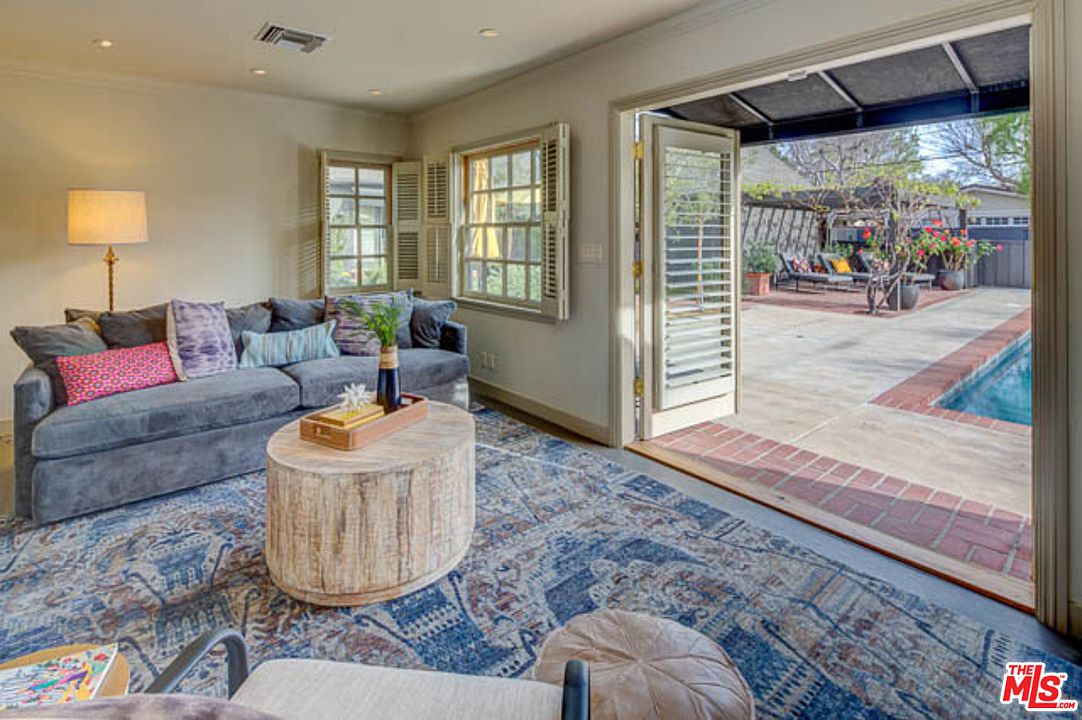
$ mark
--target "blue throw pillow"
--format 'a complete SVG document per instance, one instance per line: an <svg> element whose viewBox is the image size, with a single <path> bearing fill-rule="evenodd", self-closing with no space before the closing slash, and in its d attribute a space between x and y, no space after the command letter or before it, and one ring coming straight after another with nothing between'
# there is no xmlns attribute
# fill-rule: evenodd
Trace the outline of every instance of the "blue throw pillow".
<svg viewBox="0 0 1082 720"><path fill-rule="evenodd" d="M239 368L251 368L269 366L277 367L310 360L337 357L341 354L333 338L335 324L334 320L298 330L262 334L249 331L242 332L244 348L239 364Z"/></svg>
<svg viewBox="0 0 1082 720"><path fill-rule="evenodd" d="M410 322L413 348L439 348L442 328L456 309L456 303L452 300L430 301L415 297L413 301L413 311Z"/></svg>

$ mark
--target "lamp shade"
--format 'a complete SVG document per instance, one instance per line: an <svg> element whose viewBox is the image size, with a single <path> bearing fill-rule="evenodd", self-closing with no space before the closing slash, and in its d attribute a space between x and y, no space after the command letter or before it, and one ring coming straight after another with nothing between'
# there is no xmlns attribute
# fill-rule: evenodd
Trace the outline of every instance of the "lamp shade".
<svg viewBox="0 0 1082 720"><path fill-rule="evenodd" d="M68 243L72 245L111 245L144 243L148 240L145 192L138 191L70 189L68 193Z"/></svg>

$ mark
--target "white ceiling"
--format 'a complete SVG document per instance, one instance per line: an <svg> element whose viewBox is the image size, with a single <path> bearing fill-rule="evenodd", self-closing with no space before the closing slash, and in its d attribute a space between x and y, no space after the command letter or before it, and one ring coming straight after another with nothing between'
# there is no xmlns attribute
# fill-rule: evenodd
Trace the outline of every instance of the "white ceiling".
<svg viewBox="0 0 1082 720"><path fill-rule="evenodd" d="M652 23L701 3L697 0L371 0L0 0L0 58L239 88L397 112L413 112L485 86L525 70ZM313 54L304 54L259 43L253 39L266 20L332 36L328 45ZM498 28L499 38L484 40L477 33L484 27ZM94 38L107 38L116 44L105 51L92 45ZM247 71L257 66L269 72L258 78ZM381 98L368 95L371 87L383 90Z"/></svg>

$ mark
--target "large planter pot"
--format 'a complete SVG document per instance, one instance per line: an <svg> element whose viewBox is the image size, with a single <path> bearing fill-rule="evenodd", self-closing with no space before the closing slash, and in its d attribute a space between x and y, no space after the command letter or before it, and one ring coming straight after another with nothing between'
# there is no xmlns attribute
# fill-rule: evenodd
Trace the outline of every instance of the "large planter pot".
<svg viewBox="0 0 1082 720"><path fill-rule="evenodd" d="M963 289L965 286L965 270L939 270L937 276L938 284L943 290L954 291Z"/></svg>
<svg viewBox="0 0 1082 720"><path fill-rule="evenodd" d="M401 404L400 380L399 375L398 346L391 346L381 347L380 351L377 384L377 404L384 408L384 412L391 412L397 409Z"/></svg>
<svg viewBox="0 0 1082 720"><path fill-rule="evenodd" d="M747 282L747 295L752 296L761 296L769 294L770 290L771 273L766 273L748 272L745 274Z"/></svg>
<svg viewBox="0 0 1082 720"><path fill-rule="evenodd" d="M899 306L901 310L910 310L916 307L919 301L919 297L920 287L914 284L905 284L900 287L899 296Z"/></svg>

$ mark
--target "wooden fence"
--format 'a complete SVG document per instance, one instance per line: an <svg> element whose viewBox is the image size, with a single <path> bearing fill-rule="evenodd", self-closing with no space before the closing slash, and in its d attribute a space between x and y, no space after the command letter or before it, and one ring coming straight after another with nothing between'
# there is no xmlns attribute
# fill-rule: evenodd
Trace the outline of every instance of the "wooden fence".
<svg viewBox="0 0 1082 720"><path fill-rule="evenodd" d="M807 257L815 253L819 246L819 231L815 212L803 209L756 205L746 202L742 205L742 245L767 244L780 253L798 257Z"/></svg>

